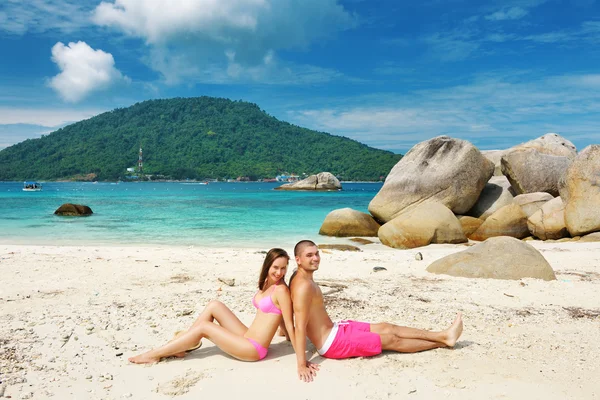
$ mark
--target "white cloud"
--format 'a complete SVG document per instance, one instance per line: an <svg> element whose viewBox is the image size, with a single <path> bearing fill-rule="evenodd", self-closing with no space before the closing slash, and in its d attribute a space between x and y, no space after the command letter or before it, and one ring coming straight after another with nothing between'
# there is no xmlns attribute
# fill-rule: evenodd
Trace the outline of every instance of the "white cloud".
<svg viewBox="0 0 600 400"><path fill-rule="evenodd" d="M227 82L254 81L269 83L284 81L280 76L293 74L296 70L288 64L277 60L277 51L295 48L305 49L317 41L328 38L338 32L355 26L356 19L334 0L201 0L197 1L181 0L114 0L114 2L103 2L94 10L92 19L97 24L115 29L128 36L142 38L151 49L145 63L164 75L167 84L190 80L196 82L222 83Z"/></svg>
<svg viewBox="0 0 600 400"><path fill-rule="evenodd" d="M474 39L474 33L465 31L456 30L452 32L432 34L422 39L429 46L432 53L436 58L442 61L460 61L468 58L479 50L481 46L481 42Z"/></svg>
<svg viewBox="0 0 600 400"><path fill-rule="evenodd" d="M127 80L114 66L114 60L112 55L101 50L94 50L84 42L80 41L76 43L70 42L67 47L61 42L56 43L52 49L52 61L56 63L62 72L51 79L49 85L65 100L69 102L78 102L93 91L107 88L116 81Z"/></svg>
<svg viewBox="0 0 600 400"><path fill-rule="evenodd" d="M484 17L487 20L496 21L511 20L515 20L520 19L527 15L528 11L520 7L509 7L511 8L506 8L495 12L491 14Z"/></svg>
<svg viewBox="0 0 600 400"><path fill-rule="evenodd" d="M48 127L54 127L89 118L105 111L101 109L86 109L82 110L55 108L28 108L6 107L0 106L0 125L21 124L25 124L38 125Z"/></svg>
<svg viewBox="0 0 600 400"><path fill-rule="evenodd" d="M28 32L41 33L53 30L68 33L73 32L85 26L90 25L89 15L90 7L83 2L74 0L30 0L26 1L16 0L3 0L2 7L4 11L0 11L0 30L15 35L22 35Z"/></svg>
<svg viewBox="0 0 600 400"><path fill-rule="evenodd" d="M380 75L407 75L415 73L415 68L405 66L409 63L401 64L393 62L386 62L377 67L373 71L374 73Z"/></svg>
<svg viewBox="0 0 600 400"><path fill-rule="evenodd" d="M31 139L38 138L42 135L50 133L66 125L86 119L87 119L106 111L101 109L88 109L82 110L58 108L27 108L5 107L0 106L0 149L13 145L27 139Z"/></svg>
<svg viewBox="0 0 600 400"><path fill-rule="evenodd" d="M522 39L525 40L541 43L564 43L571 42L571 44L577 45L583 43L587 44L588 43L596 44L600 43L600 21L584 21L579 28L575 29L563 30L532 35L527 36Z"/></svg>
<svg viewBox="0 0 600 400"><path fill-rule="evenodd" d="M209 0L199 1L177 0L159 0L155 1L137 0L115 0L114 3L108 2L102 2L94 11L94 20L97 24L119 28L129 34L146 39L149 43L156 44L167 42L172 39L179 39L181 34L201 34L226 43L237 39L234 31L253 32L257 30L259 14L270 9L269 3L265 0Z"/></svg>
<svg viewBox="0 0 600 400"><path fill-rule="evenodd" d="M514 34L494 33L488 35L483 39L486 41L490 42L501 43L513 40L518 37Z"/></svg>
<svg viewBox="0 0 600 400"><path fill-rule="evenodd" d="M4 125L0 124L0 149L2 149L23 141L27 139L31 139L38 138L55 130L47 127L35 125L24 125L20 124L8 125Z"/></svg>
<svg viewBox="0 0 600 400"><path fill-rule="evenodd" d="M329 103L338 103L336 107L326 106L321 108L307 107L287 113L291 122L306 127L349 137L378 148L407 150L418 142L443 134L470 140L475 144L486 143L485 148L506 148L550 131L556 131L567 138L577 139L589 143L600 143L600 134L597 129L597 116L600 111L600 75L582 75L560 76L536 79L535 70L527 74L509 73L493 77L486 75L468 84L437 89L417 91L401 95L377 94L348 99L329 99Z"/></svg>
<svg viewBox="0 0 600 400"><path fill-rule="evenodd" d="M463 25L448 31L435 33L422 37L421 41L428 46L429 54L437 60L447 62L459 61L491 54L497 51L506 53L516 51L519 42L531 42L535 45L550 45L559 43L564 46L585 48L587 50L590 45L600 45L600 21L584 21L578 27L534 34L507 33L502 30L488 32L481 26L474 24ZM512 48L503 47L498 50L497 43L511 43ZM531 44L527 44L525 51L531 51Z"/></svg>

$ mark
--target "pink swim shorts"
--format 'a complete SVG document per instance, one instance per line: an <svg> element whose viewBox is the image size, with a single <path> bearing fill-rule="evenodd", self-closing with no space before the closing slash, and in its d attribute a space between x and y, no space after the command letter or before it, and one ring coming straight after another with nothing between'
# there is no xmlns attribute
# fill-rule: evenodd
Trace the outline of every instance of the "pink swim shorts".
<svg viewBox="0 0 600 400"><path fill-rule="evenodd" d="M354 357L362 357L378 355L382 352L381 338L378 334L370 332L370 323L349 320L345 321L340 321L337 325L338 330L329 348L322 356L327 358L340 359Z"/></svg>

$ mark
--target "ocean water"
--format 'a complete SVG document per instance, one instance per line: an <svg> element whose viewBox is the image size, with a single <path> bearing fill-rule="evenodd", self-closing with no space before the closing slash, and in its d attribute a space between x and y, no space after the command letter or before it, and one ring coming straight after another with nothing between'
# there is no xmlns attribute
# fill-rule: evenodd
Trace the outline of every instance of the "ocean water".
<svg viewBox="0 0 600 400"><path fill-rule="evenodd" d="M318 231L326 215L332 210L347 207L366 212L369 203L381 187L383 183L343 183L343 190L338 192L298 192L273 190L279 183L213 183L202 185L193 183L159 182L82 183L46 182L42 192L22 192L22 182L0 182L0 243L77 245L86 244L211 246L216 247L293 246L298 240L307 238L317 241L335 241L318 236ZM88 217L60 217L52 214L61 205L67 202L88 205L95 213Z"/></svg>

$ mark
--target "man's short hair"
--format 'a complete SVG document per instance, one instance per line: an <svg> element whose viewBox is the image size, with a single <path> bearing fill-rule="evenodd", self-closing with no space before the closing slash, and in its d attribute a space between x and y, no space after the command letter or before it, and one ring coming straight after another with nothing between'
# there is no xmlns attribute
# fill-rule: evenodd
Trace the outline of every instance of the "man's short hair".
<svg viewBox="0 0 600 400"><path fill-rule="evenodd" d="M305 247L314 246L316 247L316 245L313 241L309 240L301 240L295 245L294 249L294 253L295 257L299 256L302 251L303 251Z"/></svg>

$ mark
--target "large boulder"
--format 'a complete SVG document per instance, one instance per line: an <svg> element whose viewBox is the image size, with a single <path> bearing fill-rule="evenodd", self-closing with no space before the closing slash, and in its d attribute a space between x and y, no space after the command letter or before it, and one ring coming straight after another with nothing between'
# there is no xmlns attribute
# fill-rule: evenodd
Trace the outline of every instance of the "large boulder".
<svg viewBox="0 0 600 400"><path fill-rule="evenodd" d="M467 215L485 220L496 211L504 206L512 203L514 196L514 192L508 179L504 176L493 176L485 186L481 193L479 198L475 205L469 211Z"/></svg>
<svg viewBox="0 0 600 400"><path fill-rule="evenodd" d="M565 156L560 156L545 154L538 151L532 148L522 148L508 152L503 155L501 160L502 172L508 179L517 194L540 192L546 192L554 196L558 196L558 181L571 163L572 159Z"/></svg>
<svg viewBox="0 0 600 400"><path fill-rule="evenodd" d="M388 222L405 210L425 202L438 202L446 206L456 214L464 214L474 205L486 183L492 175L494 167L492 162L485 158L476 147L466 141L445 136L439 136L416 145L398 162L390 172L382 188L369 204L369 212L377 219L384 222Z"/></svg>
<svg viewBox="0 0 600 400"><path fill-rule="evenodd" d="M402 249L406 249L424 246L434 243L463 243L468 241L464 234L461 226L454 214L446 207L439 203L427 202L406 211L402 213L381 227L378 232L378 236L383 244L390 247Z"/></svg>
<svg viewBox="0 0 600 400"><path fill-rule="evenodd" d="M343 189L339 180L334 175L328 172L322 172L316 175L312 175L307 178L297 182L285 184L274 189L277 190L298 190L303 191L307 190L318 191L334 191Z"/></svg>
<svg viewBox="0 0 600 400"><path fill-rule="evenodd" d="M344 208L332 211L327 215L320 229L319 234L329 236L345 237L352 236L361 236L372 237L376 236L380 226L370 215L350 208Z"/></svg>
<svg viewBox="0 0 600 400"><path fill-rule="evenodd" d="M482 155L483 155L494 164L495 167L494 172L494 176L503 176L501 169L501 158L507 150L481 150Z"/></svg>
<svg viewBox="0 0 600 400"><path fill-rule="evenodd" d="M481 219L469 216L465 216L457 215L458 220L466 237L468 237L479 228L484 221Z"/></svg>
<svg viewBox="0 0 600 400"><path fill-rule="evenodd" d="M471 247L466 250L439 259L427 267L427 271L432 273L471 278L485 278L518 280L524 278L534 278L546 280L557 280L554 272L549 264L541 254L532 246L519 240L503 236L488 239L484 242Z"/></svg>
<svg viewBox="0 0 600 400"><path fill-rule="evenodd" d="M64 216L88 216L93 214L93 212L89 206L69 203L65 203L58 208L54 213L55 215Z"/></svg>
<svg viewBox="0 0 600 400"><path fill-rule="evenodd" d="M569 236L565 223L564 212L564 204L561 197L556 197L543 205L538 211L528 218L527 224L529 230L532 235L542 240L555 239L560 239Z"/></svg>
<svg viewBox="0 0 600 400"><path fill-rule="evenodd" d="M554 198L553 196L548 193L544 192L537 192L531 193L518 195L513 198L513 203L519 205L528 218L540 209L546 203Z"/></svg>
<svg viewBox="0 0 600 400"><path fill-rule="evenodd" d="M518 205L514 204L510 204L498 210L484 221L478 229L468 237L473 240L483 241L491 237L502 236L508 236L520 239L529 236L529 231L527 225L527 217Z"/></svg>
<svg viewBox="0 0 600 400"><path fill-rule="evenodd" d="M560 195L565 205L565 222L568 230L572 236L584 235L591 232L600 231L600 145L590 145L581 151L561 179L560 186Z"/></svg>
<svg viewBox="0 0 600 400"><path fill-rule="evenodd" d="M533 149L543 154L566 157L573 160L577 155L577 150L574 144L568 140L555 133L548 133L540 137L525 143L520 144L508 150L509 151L523 149Z"/></svg>

